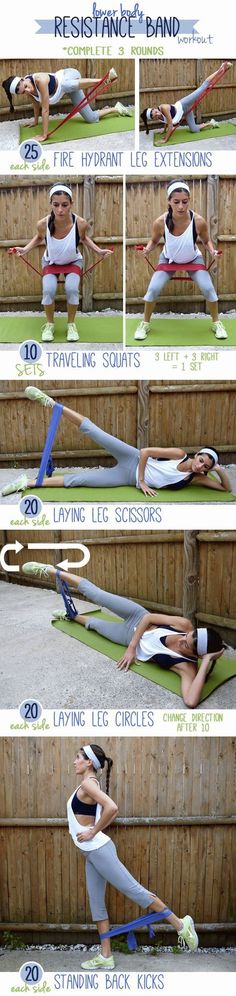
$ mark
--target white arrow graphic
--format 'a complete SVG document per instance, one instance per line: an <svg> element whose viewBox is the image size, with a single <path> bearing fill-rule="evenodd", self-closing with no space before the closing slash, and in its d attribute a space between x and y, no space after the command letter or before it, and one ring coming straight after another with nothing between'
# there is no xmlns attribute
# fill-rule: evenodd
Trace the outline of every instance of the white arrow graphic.
<svg viewBox="0 0 236 996"><path fill-rule="evenodd" d="M83 567L89 562L90 558L90 553L88 549L84 544L62 542L58 544L54 543L31 543L27 544L29 550L41 550L72 549L75 551L80 551L83 555L81 560L77 560L76 562L72 562L67 559L58 563L57 566L62 568L67 571L69 567L74 568Z"/></svg>
<svg viewBox="0 0 236 996"><path fill-rule="evenodd" d="M23 545L16 540L13 544L7 544L1 549L0 558L0 563L3 569L10 572L19 572L19 566L13 566L6 563L5 558L6 554L10 551L14 551L16 554L23 549Z"/></svg>

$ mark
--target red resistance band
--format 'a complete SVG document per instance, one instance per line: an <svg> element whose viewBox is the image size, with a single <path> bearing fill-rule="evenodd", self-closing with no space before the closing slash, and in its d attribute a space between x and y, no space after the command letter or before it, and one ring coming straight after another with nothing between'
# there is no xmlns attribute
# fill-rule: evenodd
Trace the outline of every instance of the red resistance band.
<svg viewBox="0 0 236 996"><path fill-rule="evenodd" d="M217 74L217 78L213 81L209 82L209 84L206 91L202 94L197 99L188 110L187 113L188 114L197 107L206 95L208 93L219 83L227 71L228 67L224 67L226 68L220 67ZM176 125L174 125L171 134L172 136L177 127L181 124L185 117L185 113Z"/></svg>
<svg viewBox="0 0 236 996"><path fill-rule="evenodd" d="M76 273L80 275L83 273L82 268L72 263L66 265L48 264L42 268L42 275L44 276L51 273L58 275L62 273L64 274L72 273Z"/></svg>
<svg viewBox="0 0 236 996"><path fill-rule="evenodd" d="M147 262L154 272L161 271L174 273L178 270L183 271L185 270L194 272L200 270L207 272L210 270L215 258L214 256L208 267L201 263L169 263L167 262L159 263L156 268L150 261L147 257L145 257ZM180 277L176 276L172 279L180 280L184 279L187 280L191 280L190 276ZM136 251L141 252L145 247L141 245L136 245L135 247ZM218 255L222 255L221 249L218 253Z"/></svg>
<svg viewBox="0 0 236 996"><path fill-rule="evenodd" d="M99 96L106 91L109 86L113 81L111 80L108 81L109 71L108 71L101 80L96 83L87 93L79 103L49 132L47 138L51 137L56 131L76 114L80 112L88 105L90 104L92 100Z"/></svg>
<svg viewBox="0 0 236 996"><path fill-rule="evenodd" d="M32 269L35 273L41 277L48 273L63 274L74 272L81 275L81 279L93 270L98 264L102 262L105 257L101 257L93 264L84 271L78 266L72 263L65 265L50 264L43 267L42 272L35 267L23 256L17 257L22 260L28 267ZM13 247L8 250L8 254L12 255L16 254L16 249L17 248ZM110 251L114 254L114 247L111 247ZM59 284L64 283L64 281L57 280Z"/></svg>

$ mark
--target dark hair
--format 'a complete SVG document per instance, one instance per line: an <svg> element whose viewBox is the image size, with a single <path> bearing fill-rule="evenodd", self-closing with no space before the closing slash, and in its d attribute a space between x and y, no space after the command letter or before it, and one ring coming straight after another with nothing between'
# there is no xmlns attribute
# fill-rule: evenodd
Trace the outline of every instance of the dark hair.
<svg viewBox="0 0 236 996"><path fill-rule="evenodd" d="M51 213L49 218L48 225L49 231L51 236L53 236L55 231L55 215L53 210L52 208ZM67 196L70 201L71 204L72 202L72 198L69 194L62 190L58 189L52 196L63 195Z"/></svg>
<svg viewBox="0 0 236 996"><path fill-rule="evenodd" d="M171 205L168 203L168 210L166 218L166 223L167 227L171 234L174 231L173 212ZM184 190L184 187L180 185L182 184L186 184L186 181L181 181L180 179L178 188L176 188L173 192L173 194L184 192L190 196L188 192ZM168 202L173 195L172 195L172 192L168 197ZM168 187L170 184L169 182Z"/></svg>
<svg viewBox="0 0 236 996"><path fill-rule="evenodd" d="M11 76L2 81L2 86L4 89L10 105L10 110L14 115L15 109L13 103L12 95L10 91L10 87L12 82L15 77ZM17 93L17 88L16 91Z"/></svg>
<svg viewBox="0 0 236 996"><path fill-rule="evenodd" d="M149 133L149 123L147 120L147 112L148 108L145 108L141 113L141 115L140 116L145 126L147 136Z"/></svg>
<svg viewBox="0 0 236 996"><path fill-rule="evenodd" d="M225 646L219 633L214 629L210 627L207 627L207 653L216 653L221 651ZM198 657L197 648L197 630L195 629L192 635L194 652ZM217 659L212 661L211 665L208 671L207 680L214 669Z"/></svg>
<svg viewBox="0 0 236 996"><path fill-rule="evenodd" d="M90 743L90 746L98 760L102 770L105 766L105 763L107 763L106 780L106 793L109 794L110 775L113 764L113 760L105 755L105 753L102 748L98 745ZM80 753L84 753L82 748ZM83 755L87 758L87 754Z"/></svg>

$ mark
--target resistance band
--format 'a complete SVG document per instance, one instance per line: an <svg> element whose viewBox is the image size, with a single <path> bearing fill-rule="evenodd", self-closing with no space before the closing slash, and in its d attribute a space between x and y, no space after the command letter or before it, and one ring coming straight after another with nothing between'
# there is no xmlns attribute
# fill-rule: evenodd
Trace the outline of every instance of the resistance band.
<svg viewBox="0 0 236 996"><path fill-rule="evenodd" d="M56 403L53 408L52 415L46 440L37 477L35 486L41 486L43 480L44 474L51 456L51 451L53 443L57 430L63 410L63 405Z"/></svg>
<svg viewBox="0 0 236 996"><path fill-rule="evenodd" d="M100 935L101 939L111 938L118 935L126 933L128 934L127 939L129 950L137 950L137 943L133 929L135 927L147 926L150 938L155 938L155 933L151 926L153 922L157 921L159 922L167 918L171 915L172 911L166 907L160 912L156 912L142 916L120 927L115 928L110 931Z"/></svg>
<svg viewBox="0 0 236 996"><path fill-rule="evenodd" d="M72 597L70 593L69 587L66 581L62 579L60 570L57 567L56 574L56 587L59 594L61 594L65 605L67 617L73 621L78 613L73 601Z"/></svg>
<svg viewBox="0 0 236 996"><path fill-rule="evenodd" d="M208 267L201 263L170 263L166 262L159 263L156 268L151 262L148 257L144 257L151 268L154 272L162 271L167 272L172 272L175 274L176 270L182 271L187 270L192 272L200 270L207 272L209 272L214 262L217 257L214 256L210 263ZM180 277L175 275L172 279L179 280L185 279L186 280L192 280L191 276ZM135 250L142 253L145 247L142 245L135 245ZM219 249L218 256L222 256L222 251Z"/></svg>
<svg viewBox="0 0 236 996"><path fill-rule="evenodd" d="M217 77L215 80L210 81L206 91L197 98L189 109L186 113L188 114L196 108L200 103L206 95L207 93L211 92L214 87L223 77L227 71L228 66L223 66L218 68ZM179 126L185 118L185 114L184 113L180 121L173 127L170 138ZM168 139L166 143L167 145Z"/></svg>
<svg viewBox="0 0 236 996"><path fill-rule="evenodd" d="M103 261L107 257L101 256L95 263L91 265L84 271L79 267L74 264L61 265L55 264L46 265L41 272L35 267L23 256L16 257L20 259L38 275L42 278L42 277L48 273L53 273L58 274L62 273L66 274L71 272L75 272L81 274L81 279L91 272L97 265ZM13 247L7 250L8 254L12 255L16 254L16 247ZM110 252L114 253L114 247L111 247ZM58 280L58 285L65 282Z"/></svg>
<svg viewBox="0 0 236 996"><path fill-rule="evenodd" d="M114 81L112 80L108 80L109 74L109 70L102 79L94 84L93 86L74 108L48 133L47 138L51 137L54 133L76 114L80 112L88 105L90 104L92 100L99 96L108 89L109 85Z"/></svg>

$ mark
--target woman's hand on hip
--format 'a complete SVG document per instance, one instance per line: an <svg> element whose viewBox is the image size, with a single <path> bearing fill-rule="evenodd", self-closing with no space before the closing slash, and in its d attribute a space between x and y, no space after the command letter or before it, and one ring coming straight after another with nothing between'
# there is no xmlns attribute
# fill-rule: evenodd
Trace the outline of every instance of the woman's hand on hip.
<svg viewBox="0 0 236 996"><path fill-rule="evenodd" d="M88 827L90 828L85 828L84 831L80 832L76 835L79 842L87 841L93 839L95 835L95 828L93 827Z"/></svg>

